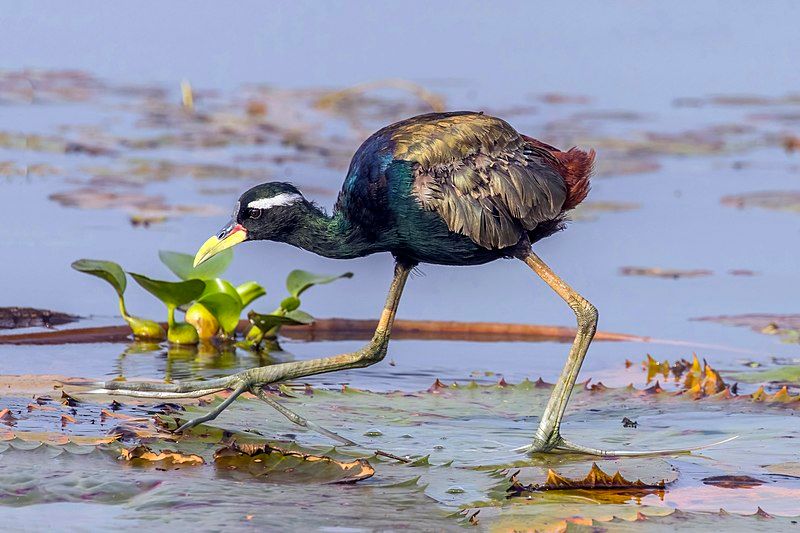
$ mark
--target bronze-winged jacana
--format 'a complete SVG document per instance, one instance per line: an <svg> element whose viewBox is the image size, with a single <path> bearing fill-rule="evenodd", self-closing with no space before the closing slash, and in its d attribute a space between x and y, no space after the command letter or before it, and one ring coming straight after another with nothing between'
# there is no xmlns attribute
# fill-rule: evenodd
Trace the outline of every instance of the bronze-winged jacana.
<svg viewBox="0 0 800 533"><path fill-rule="evenodd" d="M519 133L505 121L477 112L456 112L420 115L383 128L367 139L354 155L331 217L287 183L272 182L254 187L240 197L230 223L201 247L194 261L197 265L221 251L244 241L265 240L284 242L326 257L346 259L387 251L397 259L387 301L372 340L359 351L335 356L254 368L216 380L170 384L139 382L103 382L102 392L150 397L194 397L230 388L234 392L212 412L183 424L182 430L214 418L244 391L252 391L297 423L312 424L270 400L260 388L271 383L339 370L366 367L381 361L385 356L401 293L411 270L419 263L450 265L477 265L503 258L515 258L524 262L570 306L577 318L577 332L565 366L546 407L530 446L524 448L532 453L560 450L602 455L634 455L666 452L605 451L571 443L559 435L562 417L582 363L596 329L598 314L596 308L555 274L532 250L532 244L562 229L566 213L582 202L588 193L594 153L573 148L565 152Z"/></svg>

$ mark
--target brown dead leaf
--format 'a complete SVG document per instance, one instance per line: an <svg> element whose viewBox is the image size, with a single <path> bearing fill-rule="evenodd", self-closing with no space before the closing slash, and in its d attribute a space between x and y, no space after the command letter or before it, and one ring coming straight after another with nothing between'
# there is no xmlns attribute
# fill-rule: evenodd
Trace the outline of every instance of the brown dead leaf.
<svg viewBox="0 0 800 533"><path fill-rule="evenodd" d="M60 432L34 432L24 431L0 430L0 441L9 441L15 439L27 442L37 442L45 444L58 446L70 443L88 446L95 446L110 443L116 441L118 437L112 435L94 436L71 435Z"/></svg>
<svg viewBox="0 0 800 533"><path fill-rule="evenodd" d="M44 411L58 411L55 407L43 405L38 403L32 403L27 406L28 413L29 412L31 412L35 410Z"/></svg>
<svg viewBox="0 0 800 533"><path fill-rule="evenodd" d="M537 484L523 485L517 480L515 475L511 477L512 485L507 491L513 495L517 495L526 492L531 492L561 490L584 490L607 489L664 489L667 481L663 480L650 484L645 483L639 479L632 481L625 479L618 471L613 475L609 475L599 468L598 463L593 463L589 472L584 479L574 479L562 476L553 470L548 468L547 478L543 484Z"/></svg>
<svg viewBox="0 0 800 533"><path fill-rule="evenodd" d="M764 484L764 481L745 475L722 475L718 476L713 476L702 479L704 484L722 488L735 489L745 488L747 489L757 487Z"/></svg>
<svg viewBox="0 0 800 533"><path fill-rule="evenodd" d="M141 422L147 421L150 419L147 417L137 417L121 413L117 413L106 409L101 409L100 415L102 420L109 418L121 419L122 420Z"/></svg>
<svg viewBox="0 0 800 533"><path fill-rule="evenodd" d="M205 464L203 458L198 455L192 454L186 454L170 450L152 451L149 447L142 445L134 446L136 447L123 449L120 453L119 459L126 461L138 466L156 466L170 468L178 468L182 466L192 466Z"/></svg>
<svg viewBox="0 0 800 533"><path fill-rule="evenodd" d="M692 269L688 270L674 269L666 269L655 267L629 267L620 267L620 274L626 276L640 276L655 277L667 279L693 278L710 276L714 272L704 269Z"/></svg>
<svg viewBox="0 0 800 533"><path fill-rule="evenodd" d="M65 405L70 407L74 407L78 406L79 402L78 400L66 393L66 392L62 391L61 402L62 405Z"/></svg>
<svg viewBox="0 0 800 533"><path fill-rule="evenodd" d="M785 150L789 153L796 151L800 151L800 137L792 135L786 135L783 140L783 146Z"/></svg>
<svg viewBox="0 0 800 533"><path fill-rule="evenodd" d="M9 409L5 407L5 409L0 410L0 423L4 423L8 425L14 425L17 419Z"/></svg>
<svg viewBox="0 0 800 533"><path fill-rule="evenodd" d="M678 394L684 394L695 399L706 398L721 399L746 398L756 402L789 404L800 406L800 395L792 395L786 385L773 393L767 392L763 386L750 395L739 396L736 390L736 384L732 387L726 384L718 371L713 368L704 360L702 366L697 356L693 355L693 361L682 359L670 365L668 361L658 362L648 355L642 367L648 372L648 383L656 374L661 374L668 378L671 374L682 387ZM641 392L649 394L655 394L663 391L658 382L653 386Z"/></svg>
<svg viewBox="0 0 800 533"><path fill-rule="evenodd" d="M0 307L0 329L7 329L37 327L49 327L66 324L78 320L79 317L50 310L18 307Z"/></svg>
<svg viewBox="0 0 800 533"><path fill-rule="evenodd" d="M270 481L332 483L353 483L374 476L374 469L365 458L347 462L338 461L330 457L308 454L297 451L280 448L267 443L259 444L240 444L233 441L231 444L216 451L214 455L215 464L220 471L231 473L242 473L253 477L266 479Z"/></svg>
<svg viewBox="0 0 800 533"><path fill-rule="evenodd" d="M765 191L726 196L721 199L722 205L741 209L746 208L756 207L764 209L793 212L800 212L800 191Z"/></svg>
<svg viewBox="0 0 800 533"><path fill-rule="evenodd" d="M765 469L770 473L794 477L800 478L800 462L785 462L781 463L778 463L766 466Z"/></svg>
<svg viewBox="0 0 800 533"><path fill-rule="evenodd" d="M787 335L794 331L800 330L800 314L779 314L753 313L752 314L732 315L711 316L692 318L695 321L711 322L726 325L738 327L746 327L756 332L773 335Z"/></svg>

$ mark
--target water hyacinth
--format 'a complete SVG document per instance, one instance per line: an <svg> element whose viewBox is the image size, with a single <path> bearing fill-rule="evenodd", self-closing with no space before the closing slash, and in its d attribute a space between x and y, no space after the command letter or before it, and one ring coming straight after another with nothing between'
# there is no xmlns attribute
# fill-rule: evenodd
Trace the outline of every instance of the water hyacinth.
<svg viewBox="0 0 800 533"><path fill-rule="evenodd" d="M167 311L167 332L158 322L129 315L124 302L124 294L127 287L127 276L121 266L111 261L83 259L74 262L72 266L75 270L103 279L117 291L120 312L137 340L162 341L166 339L170 344L191 346L200 343L225 343L235 340L243 311L258 299L266 295L266 289L255 281L248 281L236 286L220 277L232 261L232 251L228 250L196 267L192 265L193 257L179 252L159 251L159 259L181 280L177 281L158 280L138 273L127 272L139 285L165 304ZM248 316L251 323L244 342L240 346L257 350L266 344L268 350L278 349L276 338L281 326L313 323L313 317L300 309L300 294L314 285L329 283L337 279L352 277L351 273L334 276L323 276L295 269L287 276L286 286L289 293L272 313L262 314L251 311ZM185 311L183 322L176 319L176 311Z"/></svg>

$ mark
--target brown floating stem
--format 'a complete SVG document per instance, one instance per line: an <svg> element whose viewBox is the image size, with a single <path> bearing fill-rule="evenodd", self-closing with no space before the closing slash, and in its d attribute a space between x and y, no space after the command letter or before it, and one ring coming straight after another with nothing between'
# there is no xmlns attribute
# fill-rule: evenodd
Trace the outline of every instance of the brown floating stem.
<svg viewBox="0 0 800 533"><path fill-rule="evenodd" d="M480 322L396 320L393 327L392 338L399 339L441 340L456 340L478 342L541 342L546 341L571 342L576 334L573 328L557 326ZM131 340L130 328L121 325L113 326L53 330L0 336L0 344L37 345L80 343L126 342ZM281 327L281 336L292 339L311 341L334 340L366 340L372 338L378 320L361 319L329 318L317 320L309 325L285 326ZM597 341L649 342L652 338L640 336L599 331L595 336ZM244 319L237 328L241 332L250 327L250 323Z"/></svg>

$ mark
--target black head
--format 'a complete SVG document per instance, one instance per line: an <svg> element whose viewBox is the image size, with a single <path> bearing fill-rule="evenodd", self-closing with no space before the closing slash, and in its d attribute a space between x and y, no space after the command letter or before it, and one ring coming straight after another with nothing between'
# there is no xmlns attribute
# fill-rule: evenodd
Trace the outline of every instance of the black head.
<svg viewBox="0 0 800 533"><path fill-rule="evenodd" d="M289 183L275 182L269 182L252 188L241 195L234 210L232 222L243 226L247 233L247 240L279 240L297 225L299 214L305 211L307 202L298 189Z"/></svg>
<svg viewBox="0 0 800 533"><path fill-rule="evenodd" d="M200 249L195 258L195 266L223 250L246 240L280 240L297 227L300 218L307 210L309 203L296 187L288 183L270 182L253 187L241 195L234 209L231 221L215 236L208 239Z"/></svg>

